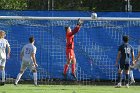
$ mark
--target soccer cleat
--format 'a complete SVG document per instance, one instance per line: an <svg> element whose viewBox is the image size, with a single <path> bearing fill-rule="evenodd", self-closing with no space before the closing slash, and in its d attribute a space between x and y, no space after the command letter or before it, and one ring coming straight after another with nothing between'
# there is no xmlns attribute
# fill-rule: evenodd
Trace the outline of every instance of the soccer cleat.
<svg viewBox="0 0 140 93"><path fill-rule="evenodd" d="M64 75L64 80L68 79L67 78L67 74L62 73L63 77Z"/></svg>
<svg viewBox="0 0 140 93"><path fill-rule="evenodd" d="M1 81L0 86L4 86L5 84L5 82L2 82Z"/></svg>
<svg viewBox="0 0 140 93"><path fill-rule="evenodd" d="M72 74L74 73L70 74L73 76L76 81L77 79L75 72L74 74Z"/></svg>
<svg viewBox="0 0 140 93"><path fill-rule="evenodd" d="M135 82L135 80L132 80L131 79L130 84L134 84Z"/></svg>
<svg viewBox="0 0 140 93"><path fill-rule="evenodd" d="M129 88L129 84L126 84L126 88Z"/></svg>
<svg viewBox="0 0 140 93"><path fill-rule="evenodd" d="M36 87L40 85L36 84L34 84L35 87L36 85Z"/></svg>
<svg viewBox="0 0 140 93"><path fill-rule="evenodd" d="M16 85L18 84L14 83L15 86L18 86Z"/></svg>
<svg viewBox="0 0 140 93"><path fill-rule="evenodd" d="M121 83L119 83L114 87L117 88L121 88Z"/></svg>

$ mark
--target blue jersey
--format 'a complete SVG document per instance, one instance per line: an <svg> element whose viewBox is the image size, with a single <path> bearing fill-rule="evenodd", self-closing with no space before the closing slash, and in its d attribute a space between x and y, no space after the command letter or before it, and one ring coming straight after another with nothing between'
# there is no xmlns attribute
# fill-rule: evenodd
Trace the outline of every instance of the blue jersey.
<svg viewBox="0 0 140 93"><path fill-rule="evenodd" d="M131 45L127 43L123 43L125 44L120 45L118 51L122 52L121 53L120 64L130 64L130 61L131 57L130 57L134 50L133 49Z"/></svg>

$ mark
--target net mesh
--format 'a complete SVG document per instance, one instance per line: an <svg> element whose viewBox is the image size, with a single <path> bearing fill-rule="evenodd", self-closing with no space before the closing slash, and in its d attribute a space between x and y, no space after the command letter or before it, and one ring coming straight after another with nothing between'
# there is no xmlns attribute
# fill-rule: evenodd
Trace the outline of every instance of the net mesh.
<svg viewBox="0 0 140 93"><path fill-rule="evenodd" d="M122 43L122 39L121 41L123 35L129 35L130 37L130 44L132 44L133 45L135 50L137 51L137 47L139 39L140 33L139 34L140 21L129 21L131 20L126 21L120 20L122 21L106 20L85 20L84 23L81 28L79 33L75 35L75 51L77 62L77 77L79 81L85 81L87 82L83 82L87 84L89 80L116 80L117 67L114 66L116 58L118 46ZM64 65L66 63L65 46L65 33L64 28L65 26L69 26L73 29L78 21L72 20L31 20L23 19L25 20L7 19L2 19L4 20L0 20L0 29L5 30L7 34L7 37L6 37L9 41L12 50L11 59L7 61L13 61L7 63L6 73L11 77L16 78L17 73L19 72L20 64L20 60L19 56L21 49L22 48L24 44L28 43L28 38L33 35L34 36L36 41L35 44L37 48L37 53L36 55L37 59L37 63L39 64L38 71L38 78L41 82L48 81L50 82L54 80L62 80L63 78L62 74ZM22 78L25 79L31 79L32 75L30 71L28 69L23 76ZM71 81L72 79L71 75L70 77L71 69L68 70L69 74L68 76ZM12 68L16 68L12 70L11 71Z"/></svg>

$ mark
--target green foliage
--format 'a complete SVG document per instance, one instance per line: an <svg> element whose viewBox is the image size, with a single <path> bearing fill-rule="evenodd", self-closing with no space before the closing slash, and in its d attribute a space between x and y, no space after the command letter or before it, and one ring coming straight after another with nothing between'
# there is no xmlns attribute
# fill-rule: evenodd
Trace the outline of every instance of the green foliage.
<svg viewBox="0 0 140 93"><path fill-rule="evenodd" d="M22 10L27 9L27 5L26 0L0 0L0 9L9 9L18 10Z"/></svg>
<svg viewBox="0 0 140 93"><path fill-rule="evenodd" d="M123 0L0 0L0 7L1 11L3 9L20 10L53 10L51 9L56 10L76 10L97 11L124 11L125 9L126 2ZM139 0L130 0L131 2L132 7L133 11L140 11L140 4Z"/></svg>

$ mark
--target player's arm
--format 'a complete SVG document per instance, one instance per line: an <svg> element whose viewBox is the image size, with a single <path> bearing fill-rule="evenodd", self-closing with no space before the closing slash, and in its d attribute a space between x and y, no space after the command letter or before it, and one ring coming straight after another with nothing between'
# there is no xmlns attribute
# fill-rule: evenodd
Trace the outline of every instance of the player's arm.
<svg viewBox="0 0 140 93"><path fill-rule="evenodd" d="M80 31L80 28L83 22L84 21L82 21L79 19L78 19L76 27L72 30L73 31L68 34L71 36L75 34Z"/></svg>
<svg viewBox="0 0 140 93"><path fill-rule="evenodd" d="M9 59L10 58L10 54L11 50L9 42L6 40L7 53L7 59Z"/></svg>
<svg viewBox="0 0 140 93"><path fill-rule="evenodd" d="M135 64L140 58L140 44L138 47L138 54L135 60Z"/></svg>
<svg viewBox="0 0 140 93"><path fill-rule="evenodd" d="M37 48L36 50L36 47L34 47L34 49L31 55L31 56L33 60L34 65L37 67L38 65L36 61L36 56L35 56Z"/></svg>
<svg viewBox="0 0 140 93"><path fill-rule="evenodd" d="M140 51L139 51L137 56L135 60L136 63L139 59L140 57Z"/></svg>
<svg viewBox="0 0 140 93"><path fill-rule="evenodd" d="M24 55L24 47L23 47L20 53L20 58L22 59Z"/></svg>
<svg viewBox="0 0 140 93"><path fill-rule="evenodd" d="M34 65L37 67L38 66L36 60L35 53L33 53L31 54L33 61Z"/></svg>
<svg viewBox="0 0 140 93"><path fill-rule="evenodd" d="M134 66L135 62L134 51L131 52L132 59L132 63Z"/></svg>
<svg viewBox="0 0 140 93"><path fill-rule="evenodd" d="M121 51L118 51L118 52L115 65L118 66L118 62L120 58L121 54Z"/></svg>
<svg viewBox="0 0 140 93"><path fill-rule="evenodd" d="M7 54L7 59L11 58L10 57L11 50L10 46L7 46L8 51Z"/></svg>
<svg viewBox="0 0 140 93"><path fill-rule="evenodd" d="M72 31L73 32L70 32L66 35L71 36L77 33L78 31L79 33L80 27L78 24Z"/></svg>
<svg viewBox="0 0 140 93"><path fill-rule="evenodd" d="M24 54L23 53L22 51L20 54L20 58L22 59Z"/></svg>

